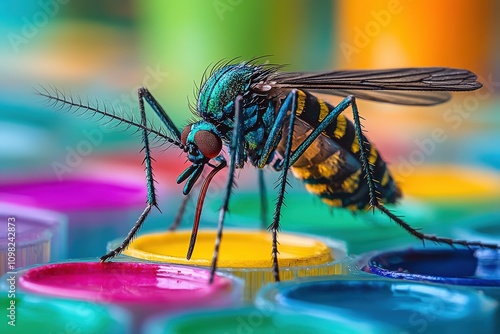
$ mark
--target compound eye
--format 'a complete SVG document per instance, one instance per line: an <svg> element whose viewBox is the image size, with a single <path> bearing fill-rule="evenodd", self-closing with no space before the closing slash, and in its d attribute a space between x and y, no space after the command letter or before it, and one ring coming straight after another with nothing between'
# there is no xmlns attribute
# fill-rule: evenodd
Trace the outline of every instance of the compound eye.
<svg viewBox="0 0 500 334"><path fill-rule="evenodd" d="M191 125L187 125L183 130L181 134L181 143L186 146L187 138L191 130Z"/></svg>
<svg viewBox="0 0 500 334"><path fill-rule="evenodd" d="M222 143L221 139L217 135L212 132L204 130L201 130L196 133L194 137L196 145L202 154L207 158L211 159L216 157L220 152L222 148Z"/></svg>

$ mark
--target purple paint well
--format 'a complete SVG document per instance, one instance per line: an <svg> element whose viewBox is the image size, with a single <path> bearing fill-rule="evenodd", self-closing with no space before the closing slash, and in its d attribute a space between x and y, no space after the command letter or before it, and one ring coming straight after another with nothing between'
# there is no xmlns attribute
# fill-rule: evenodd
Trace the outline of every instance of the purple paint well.
<svg viewBox="0 0 500 334"><path fill-rule="evenodd" d="M38 264L61 259L66 257L67 250L66 246L67 232L66 218L62 215L49 211L37 209L30 207L16 205L6 202L0 201L0 219L3 227L0 231L0 275L8 271L12 271L16 268Z"/></svg>
<svg viewBox="0 0 500 334"><path fill-rule="evenodd" d="M0 220L2 223L2 228L0 232L0 276L7 272L14 272L16 268L47 262L50 260L51 249L50 244L53 236L48 226L39 221L18 217L14 220L8 220L15 217L15 216L0 212ZM13 230L9 231L12 226L15 226Z"/></svg>
<svg viewBox="0 0 500 334"><path fill-rule="evenodd" d="M15 215L7 215L0 211L0 220L7 226L7 222L11 223L15 227L12 233L13 239L17 246L23 246L37 242L40 240L50 240L51 236L50 230L47 227L43 222L32 219L22 217L21 219ZM8 241L8 228L3 228L0 232L0 244L2 247L7 247Z"/></svg>

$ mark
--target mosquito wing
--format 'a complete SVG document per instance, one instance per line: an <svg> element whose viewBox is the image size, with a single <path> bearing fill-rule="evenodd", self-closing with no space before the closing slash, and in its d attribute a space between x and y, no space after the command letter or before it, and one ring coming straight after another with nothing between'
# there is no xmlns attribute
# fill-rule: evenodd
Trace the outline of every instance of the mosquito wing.
<svg viewBox="0 0 500 334"><path fill-rule="evenodd" d="M304 89L326 94L341 96L353 95L361 99L405 105L434 105L448 101L452 95L446 92L459 91L469 91L481 88L482 84L477 81L477 76L468 70L437 67L427 68L408 68L377 70L359 70L312 73L294 72L277 72L268 79L273 86L279 89Z"/></svg>

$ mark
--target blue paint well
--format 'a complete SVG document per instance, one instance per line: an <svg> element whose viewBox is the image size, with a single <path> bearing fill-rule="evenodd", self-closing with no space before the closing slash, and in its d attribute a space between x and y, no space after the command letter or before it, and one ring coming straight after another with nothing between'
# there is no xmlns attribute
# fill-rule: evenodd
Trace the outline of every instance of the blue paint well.
<svg viewBox="0 0 500 334"><path fill-rule="evenodd" d="M476 286L500 286L500 254L496 251L480 250L474 251L466 249L462 250L444 249L424 249L422 250L408 250L382 253L374 257L369 261L368 266L370 272L380 276L402 279L415 280L424 280L439 283Z"/></svg>
<svg viewBox="0 0 500 334"><path fill-rule="evenodd" d="M416 333L462 333L471 332L492 333L494 326L494 312L496 303L475 291L436 285L411 282L383 280L379 279L357 279L351 276L340 277L308 279L271 285L261 291L257 298L257 305L268 305L272 302L276 308L315 313L324 316L341 317L362 323L381 323L401 329L401 332Z"/></svg>

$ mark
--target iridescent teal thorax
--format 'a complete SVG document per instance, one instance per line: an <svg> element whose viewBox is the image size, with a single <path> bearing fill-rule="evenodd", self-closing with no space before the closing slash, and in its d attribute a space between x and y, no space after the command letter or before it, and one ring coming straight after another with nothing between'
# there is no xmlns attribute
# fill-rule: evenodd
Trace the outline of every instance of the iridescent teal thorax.
<svg viewBox="0 0 500 334"><path fill-rule="evenodd" d="M218 134L226 145L230 144L234 122L234 101L238 95L243 97L242 115L243 119L243 135L245 139L245 162L248 154L253 164L261 154L266 139L274 121L275 107L274 101L253 94L252 85L259 76L263 74L263 68L244 64L227 65L214 72L203 85L200 91L197 104L198 114L204 119L199 123L212 123L216 128Z"/></svg>
<svg viewBox="0 0 500 334"><path fill-rule="evenodd" d="M203 119L219 122L223 121L233 113L233 109L234 99L239 95L243 95L249 90L252 77L255 72L255 67L243 64L225 66L213 73L203 85L199 94L197 105L197 111Z"/></svg>

